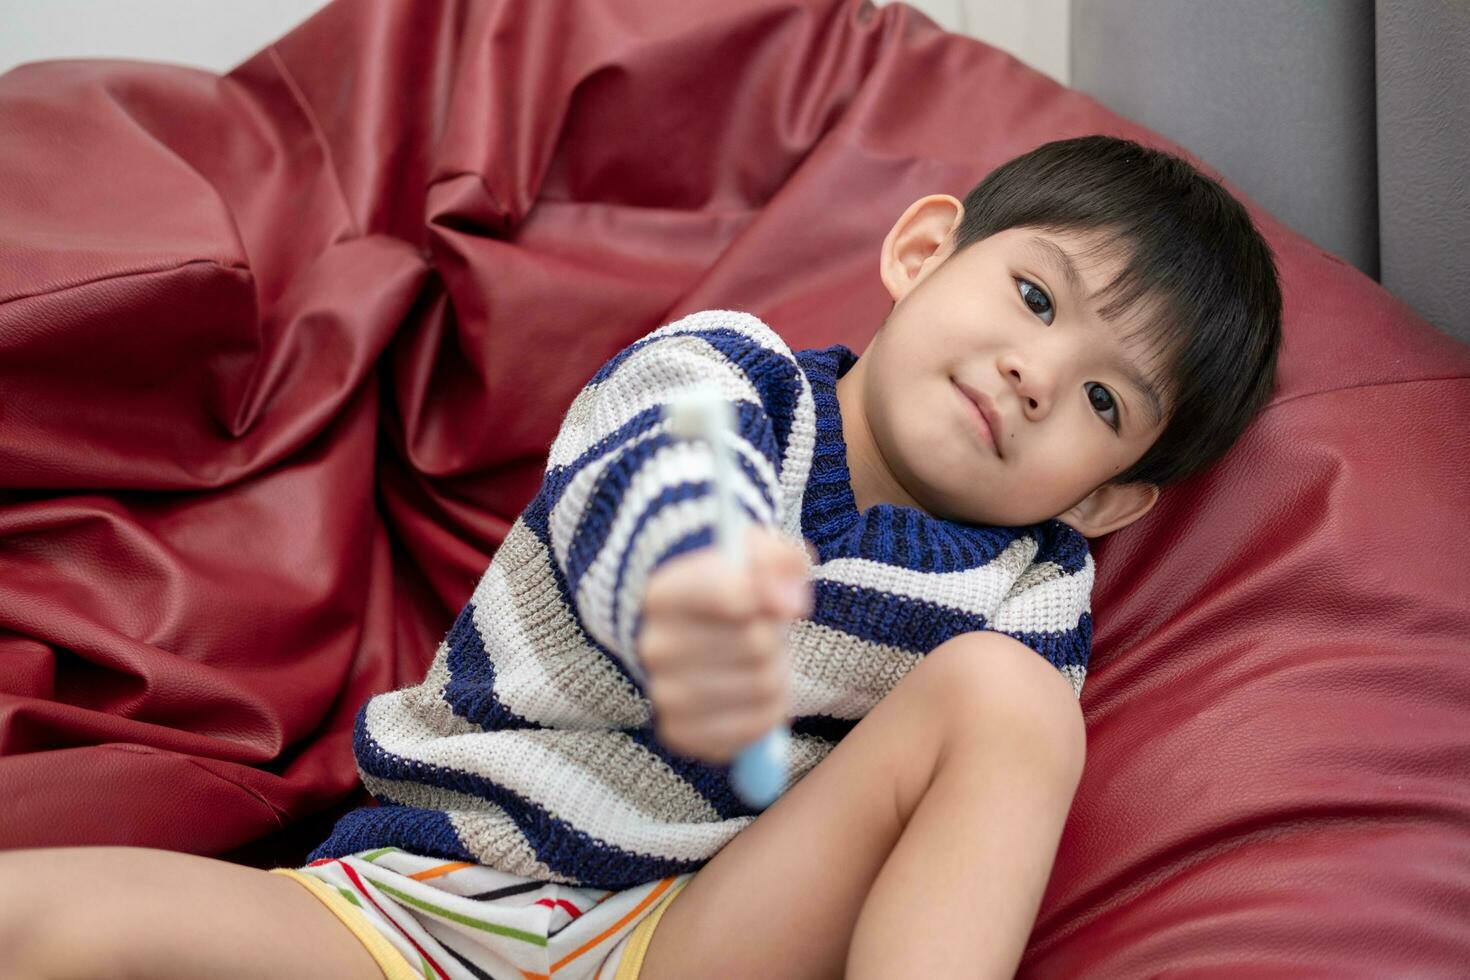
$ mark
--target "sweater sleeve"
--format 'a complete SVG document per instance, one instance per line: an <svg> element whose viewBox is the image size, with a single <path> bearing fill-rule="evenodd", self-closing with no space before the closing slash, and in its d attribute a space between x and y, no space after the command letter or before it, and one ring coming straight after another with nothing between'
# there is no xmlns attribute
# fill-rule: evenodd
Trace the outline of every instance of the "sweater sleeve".
<svg viewBox="0 0 1470 980"><path fill-rule="evenodd" d="M546 479L551 550L587 635L618 657L640 684L643 676L634 650L643 597L651 573L676 555L713 543L716 508L712 485L713 459L708 445L671 436L664 409L678 394L698 385L712 385L735 406L736 497L751 520L778 528L799 520L800 497L810 465L812 432L813 402L809 383L787 344L757 317L733 311L703 311L662 327L621 351L599 370L571 404L549 454Z"/></svg>
<svg viewBox="0 0 1470 980"><path fill-rule="evenodd" d="M1095 567L1084 537L1056 521L1048 527L1038 529L1039 548L1035 557L1007 592L989 623L990 629L1010 636L1039 653L1065 675L1079 698L1090 656L1093 628L1090 603Z"/></svg>

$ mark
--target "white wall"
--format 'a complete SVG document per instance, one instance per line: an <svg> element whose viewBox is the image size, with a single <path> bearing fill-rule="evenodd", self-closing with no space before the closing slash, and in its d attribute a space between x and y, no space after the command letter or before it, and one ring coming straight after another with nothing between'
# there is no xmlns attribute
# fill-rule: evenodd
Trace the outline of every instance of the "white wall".
<svg viewBox="0 0 1470 980"><path fill-rule="evenodd" d="M904 0L950 31L975 37L1003 50L1064 84L1069 84L1070 0ZM879 7L892 0L873 0Z"/></svg>
<svg viewBox="0 0 1470 980"><path fill-rule="evenodd" d="M118 57L185 64L221 72L227 70L325 5L328 0L0 0L0 73L24 61L80 57ZM1068 80L1069 0L905 0L949 30L971 35L1004 49L1065 84ZM873 0L879 5L893 1Z"/></svg>
<svg viewBox="0 0 1470 980"><path fill-rule="evenodd" d="M22 62L58 58L125 58L182 64L225 72L324 6L328 0L0 0L0 73Z"/></svg>

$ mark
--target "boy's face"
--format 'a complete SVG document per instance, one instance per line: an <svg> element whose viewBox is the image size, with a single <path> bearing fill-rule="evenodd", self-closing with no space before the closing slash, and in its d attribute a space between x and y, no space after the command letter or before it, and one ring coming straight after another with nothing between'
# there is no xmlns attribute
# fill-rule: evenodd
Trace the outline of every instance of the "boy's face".
<svg viewBox="0 0 1470 980"><path fill-rule="evenodd" d="M1159 492L1151 485L1103 486L1142 457L1166 425L1161 406L1151 405L1149 387L1156 384L1145 351L1125 338L1136 322L1102 320L1091 294L1118 273L1123 258L1087 255L1096 238L1017 227L975 243L948 261L962 205L953 197L934 195L913 204L884 241L882 278L896 301L882 328L838 386L855 492L860 508L882 501L918 507L937 516L973 523L1015 526L1056 517L1091 537L1122 527L1148 512Z"/></svg>

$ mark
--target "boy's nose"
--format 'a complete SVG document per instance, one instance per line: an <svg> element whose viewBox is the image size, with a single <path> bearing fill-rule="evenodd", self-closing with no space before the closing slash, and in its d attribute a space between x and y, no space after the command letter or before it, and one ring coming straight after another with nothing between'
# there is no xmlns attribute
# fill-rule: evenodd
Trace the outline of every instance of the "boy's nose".
<svg viewBox="0 0 1470 980"><path fill-rule="evenodd" d="M1015 393L1024 414L1029 418L1042 417L1049 411L1053 387L1045 371L1033 362L1023 362L1018 355L1007 355L1002 358L999 366L1007 382Z"/></svg>

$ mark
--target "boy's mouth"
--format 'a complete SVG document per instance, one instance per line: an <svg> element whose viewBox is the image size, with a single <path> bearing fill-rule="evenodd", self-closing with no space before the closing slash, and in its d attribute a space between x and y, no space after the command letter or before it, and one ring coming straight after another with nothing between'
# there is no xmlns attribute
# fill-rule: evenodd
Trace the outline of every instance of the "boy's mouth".
<svg viewBox="0 0 1470 980"><path fill-rule="evenodd" d="M998 411L987 395L969 387L956 379L953 383L957 392L967 405L976 422L976 430L981 436L995 451L1003 459L1004 454L1001 448L1001 439L1003 428Z"/></svg>

